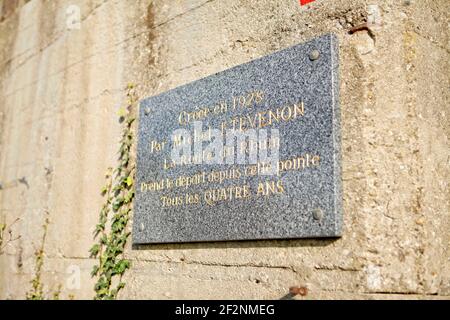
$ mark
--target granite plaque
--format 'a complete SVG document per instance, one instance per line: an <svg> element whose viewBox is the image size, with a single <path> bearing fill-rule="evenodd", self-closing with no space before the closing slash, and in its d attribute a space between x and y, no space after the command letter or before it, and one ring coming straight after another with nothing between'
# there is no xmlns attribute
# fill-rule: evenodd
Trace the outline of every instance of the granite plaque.
<svg viewBox="0 0 450 320"><path fill-rule="evenodd" d="M271 239L282 239L328 237L340 237L342 224L340 138L340 111L338 101L338 45L335 35L328 34L307 42L288 48L146 99L140 103L137 158L136 193L134 208L133 244Z"/></svg>

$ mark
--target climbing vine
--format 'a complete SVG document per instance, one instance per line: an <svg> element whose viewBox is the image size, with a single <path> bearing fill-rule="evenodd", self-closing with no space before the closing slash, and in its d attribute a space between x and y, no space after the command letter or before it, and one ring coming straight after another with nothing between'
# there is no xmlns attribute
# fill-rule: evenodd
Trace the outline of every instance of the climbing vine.
<svg viewBox="0 0 450 320"><path fill-rule="evenodd" d="M118 156L118 163L115 169L109 168L106 174L106 183L101 192L105 200L99 215L99 221L94 232L94 238L97 242L90 250L90 256L97 259L97 263L93 268L90 276L98 278L94 287L96 294L94 298L100 300L116 299L119 292L126 284L121 280L125 272L130 266L130 261L124 257L125 246L130 233L126 227L132 210L132 203L134 196L134 181L135 167L131 159L134 137L135 106L137 101L134 86L130 84L127 88L127 104L118 111L119 119L122 126L122 132Z"/></svg>
<svg viewBox="0 0 450 320"><path fill-rule="evenodd" d="M48 215L47 211L45 221L42 227L43 229L43 234L41 240L40 247L36 250L35 255L35 270L34 277L31 281L32 288L26 295L26 300L44 300L45 298L43 290L43 285L41 281L41 275L42 269L44 262L44 249L48 230L49 220ZM58 295L59 297L59 292Z"/></svg>

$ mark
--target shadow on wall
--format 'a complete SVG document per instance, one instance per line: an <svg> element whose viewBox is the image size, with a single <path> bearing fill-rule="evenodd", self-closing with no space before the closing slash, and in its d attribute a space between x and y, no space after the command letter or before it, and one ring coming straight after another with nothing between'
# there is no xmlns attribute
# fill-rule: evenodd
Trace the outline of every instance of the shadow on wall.
<svg viewBox="0 0 450 320"><path fill-rule="evenodd" d="M325 238L321 239L306 239L284 240L280 240L236 241L212 242L181 243L162 244L132 245L132 250L173 250L196 249L216 249L239 248L284 248L307 247L325 247L331 245L336 242L340 238Z"/></svg>

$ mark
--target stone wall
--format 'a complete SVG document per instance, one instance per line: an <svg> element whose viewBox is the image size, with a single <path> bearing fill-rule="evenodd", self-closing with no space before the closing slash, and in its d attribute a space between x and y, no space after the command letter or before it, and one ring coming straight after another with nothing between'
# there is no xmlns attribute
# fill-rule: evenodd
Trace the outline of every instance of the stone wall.
<svg viewBox="0 0 450 320"><path fill-rule="evenodd" d="M450 232L449 73L449 22L450 2L446 0L319 0L301 7L297 0L171 0L167 1L83 0L0 0L0 221L10 222L20 217L12 231L22 237L9 245L0 257L0 299L22 299L31 286L35 263L34 253L40 246L45 218L50 220L44 251L43 282L47 293L62 285L61 298L91 299L94 294L90 272L94 262L87 253L93 242L92 235L103 200L100 194L106 169L114 165L120 130L116 112L125 98L125 87L130 81L137 84L140 97L150 96L328 32L336 33L340 42L340 59L344 208L344 236L338 240L269 241L158 245L136 250L129 245L126 254L132 261L120 298L200 299L219 298L278 299L286 295L290 286L307 286L308 295L299 299L342 298L382 299L405 298L450 298ZM77 8L81 18L77 23Z"/></svg>

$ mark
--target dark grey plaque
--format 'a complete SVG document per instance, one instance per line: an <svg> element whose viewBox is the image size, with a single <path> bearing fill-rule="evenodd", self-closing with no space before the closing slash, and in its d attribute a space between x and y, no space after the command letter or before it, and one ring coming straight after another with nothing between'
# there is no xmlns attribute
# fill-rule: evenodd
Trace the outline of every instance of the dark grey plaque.
<svg viewBox="0 0 450 320"><path fill-rule="evenodd" d="M342 221L340 139L340 112L338 102L338 45L335 35L328 34L180 87L142 101L140 106L139 121L136 193L134 209L133 244L241 240L309 238L316 237L337 237L341 235ZM181 128L192 131L194 119L201 120L205 131L208 127L221 129L239 126L243 122L243 129L253 128L278 129L280 136L280 174L272 176L251 174L250 164L192 164L180 165L170 168L171 151L174 144L170 137L174 131ZM214 176L223 171L224 181L214 183Z"/></svg>

